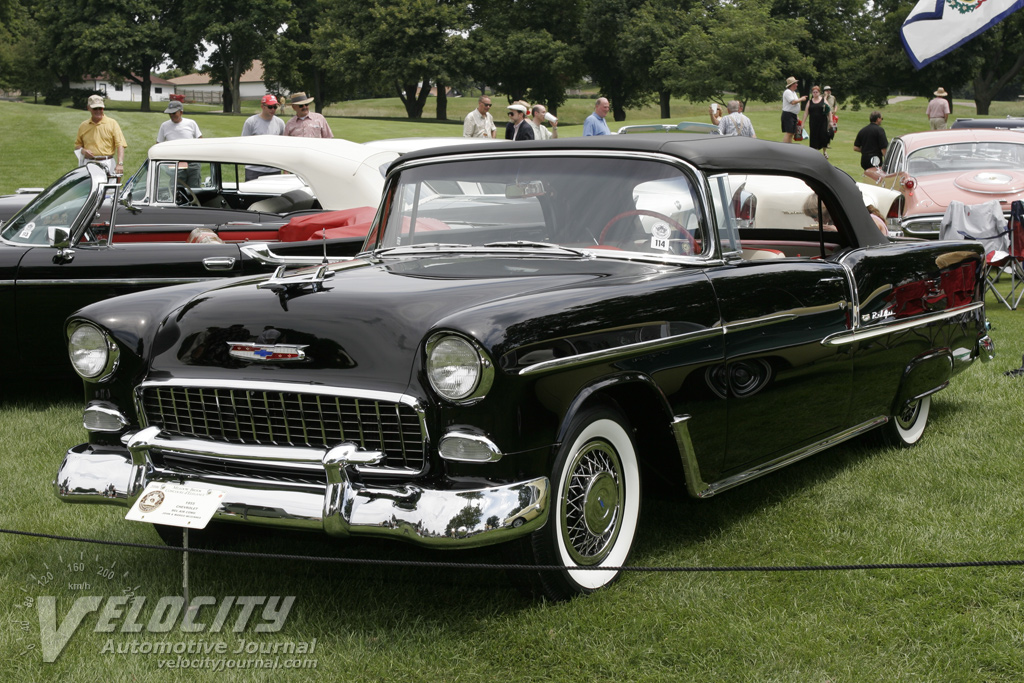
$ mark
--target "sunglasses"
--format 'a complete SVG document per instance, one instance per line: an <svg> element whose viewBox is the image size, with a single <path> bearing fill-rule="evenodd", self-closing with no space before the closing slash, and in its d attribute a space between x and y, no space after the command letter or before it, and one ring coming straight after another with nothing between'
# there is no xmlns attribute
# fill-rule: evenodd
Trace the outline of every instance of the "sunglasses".
<svg viewBox="0 0 1024 683"><path fill-rule="evenodd" d="M263 105L265 108L270 109L277 109L277 105Z"/></svg>
<svg viewBox="0 0 1024 683"><path fill-rule="evenodd" d="M483 103L483 106L489 108L493 105L490 103Z"/></svg>

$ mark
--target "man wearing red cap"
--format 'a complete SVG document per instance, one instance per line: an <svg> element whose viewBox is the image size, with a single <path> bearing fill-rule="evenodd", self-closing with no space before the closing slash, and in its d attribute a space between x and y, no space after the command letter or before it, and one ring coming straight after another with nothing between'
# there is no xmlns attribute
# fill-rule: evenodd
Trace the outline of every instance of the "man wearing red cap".
<svg viewBox="0 0 1024 683"><path fill-rule="evenodd" d="M284 121L275 115L279 104L277 98L269 93L261 98L261 112L248 118L243 125L242 136L259 135L284 135L285 125ZM245 173L245 180L249 181L261 176L280 173L280 169L272 167L260 166L246 166Z"/></svg>

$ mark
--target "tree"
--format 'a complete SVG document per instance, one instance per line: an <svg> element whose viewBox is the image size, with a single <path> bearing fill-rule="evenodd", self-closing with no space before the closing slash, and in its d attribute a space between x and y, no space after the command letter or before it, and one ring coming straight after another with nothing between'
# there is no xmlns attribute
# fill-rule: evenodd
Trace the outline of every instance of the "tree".
<svg viewBox="0 0 1024 683"><path fill-rule="evenodd" d="M767 0L739 0L735 3L708 8L698 5L686 13L685 25L689 27L654 64L672 93L685 96L694 101L713 100L723 102L727 93L734 93L737 99L769 101L779 100L787 75L808 76L814 73L814 64L798 50L796 43L807 36L804 19L771 17Z"/></svg>
<svg viewBox="0 0 1024 683"><path fill-rule="evenodd" d="M648 102L657 86L649 73L641 73L631 69L619 38L624 26L629 25L638 9L643 5L644 0L592 0L584 12L581 23L581 39L585 68L594 82L599 86L601 94L610 100L614 121L625 121L627 108L642 106Z"/></svg>
<svg viewBox="0 0 1024 683"><path fill-rule="evenodd" d="M198 37L181 29L186 9L184 0L106 0L101 3L70 0L54 0L40 6L38 21L47 28L43 45L46 63L66 84L87 74L105 74L113 81L131 81L142 86L142 111L149 111L151 78L153 70L169 59L190 67L196 58Z"/></svg>
<svg viewBox="0 0 1024 683"><path fill-rule="evenodd" d="M201 32L203 39L215 47L209 58L209 64L205 71L225 87L225 112L241 113L240 102L240 79L242 74L251 67L254 59L261 57L277 37L279 30L293 18L291 1L287 0L190 0L190 9L185 23L193 29Z"/></svg>
<svg viewBox="0 0 1024 683"><path fill-rule="evenodd" d="M325 8L320 26L314 30L314 42L318 45L317 58L323 68L343 74L346 81L372 89L386 87L402 100L409 118L421 118L432 83L451 75L459 62L452 57L461 53L462 31L468 27L467 5L443 0L339 0Z"/></svg>
<svg viewBox="0 0 1024 683"><path fill-rule="evenodd" d="M534 103L544 103L553 113L566 100L566 90L583 76L582 50L579 44L579 24L582 13L582 0L533 0L511 3L506 0L484 0L472 4L472 16L475 26L468 39L467 70L473 79L490 84L497 91L507 95L510 102L521 99Z"/></svg>
<svg viewBox="0 0 1024 683"><path fill-rule="evenodd" d="M338 78L322 66L316 54L313 34L327 5L325 0L293 0L294 15L285 28L269 46L262 59L265 80L271 88L291 92L302 91L310 94L315 98L314 105L317 112L321 112L331 103L350 95L353 90L343 78Z"/></svg>

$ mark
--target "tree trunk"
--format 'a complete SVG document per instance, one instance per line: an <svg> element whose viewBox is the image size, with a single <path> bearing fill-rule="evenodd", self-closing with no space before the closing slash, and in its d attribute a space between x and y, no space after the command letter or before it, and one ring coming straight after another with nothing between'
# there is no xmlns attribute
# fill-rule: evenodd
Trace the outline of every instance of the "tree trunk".
<svg viewBox="0 0 1024 683"><path fill-rule="evenodd" d="M230 85L227 81L222 84L222 98L223 102L222 111L224 113L231 113L233 109L233 99Z"/></svg>
<svg viewBox="0 0 1024 683"><path fill-rule="evenodd" d="M446 85L439 81L436 84L437 93L436 112L436 116L437 120L442 121L447 120L447 100Z"/></svg>
<svg viewBox="0 0 1024 683"><path fill-rule="evenodd" d="M140 110L143 112L150 112L151 110L150 104L151 98L151 70L145 73L141 80L141 105Z"/></svg>
<svg viewBox="0 0 1024 683"><path fill-rule="evenodd" d="M670 108L671 94L667 91L662 91L659 93L661 116L662 119L666 119L671 118Z"/></svg>
<svg viewBox="0 0 1024 683"><path fill-rule="evenodd" d="M621 106L614 102L612 103L613 120L617 122L621 122L626 120L626 112Z"/></svg>
<svg viewBox="0 0 1024 683"><path fill-rule="evenodd" d="M233 61L231 68L231 94L233 102L232 105L232 112L236 114L240 114L240 79L242 70L241 67L241 62Z"/></svg>

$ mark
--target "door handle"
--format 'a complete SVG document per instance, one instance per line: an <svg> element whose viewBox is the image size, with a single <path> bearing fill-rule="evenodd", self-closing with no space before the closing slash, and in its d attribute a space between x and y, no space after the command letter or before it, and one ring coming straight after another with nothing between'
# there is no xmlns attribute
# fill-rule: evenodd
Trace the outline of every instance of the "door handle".
<svg viewBox="0 0 1024 683"><path fill-rule="evenodd" d="M203 259L203 264L206 269L212 271L223 271L233 269L236 260L235 257L208 257Z"/></svg>

